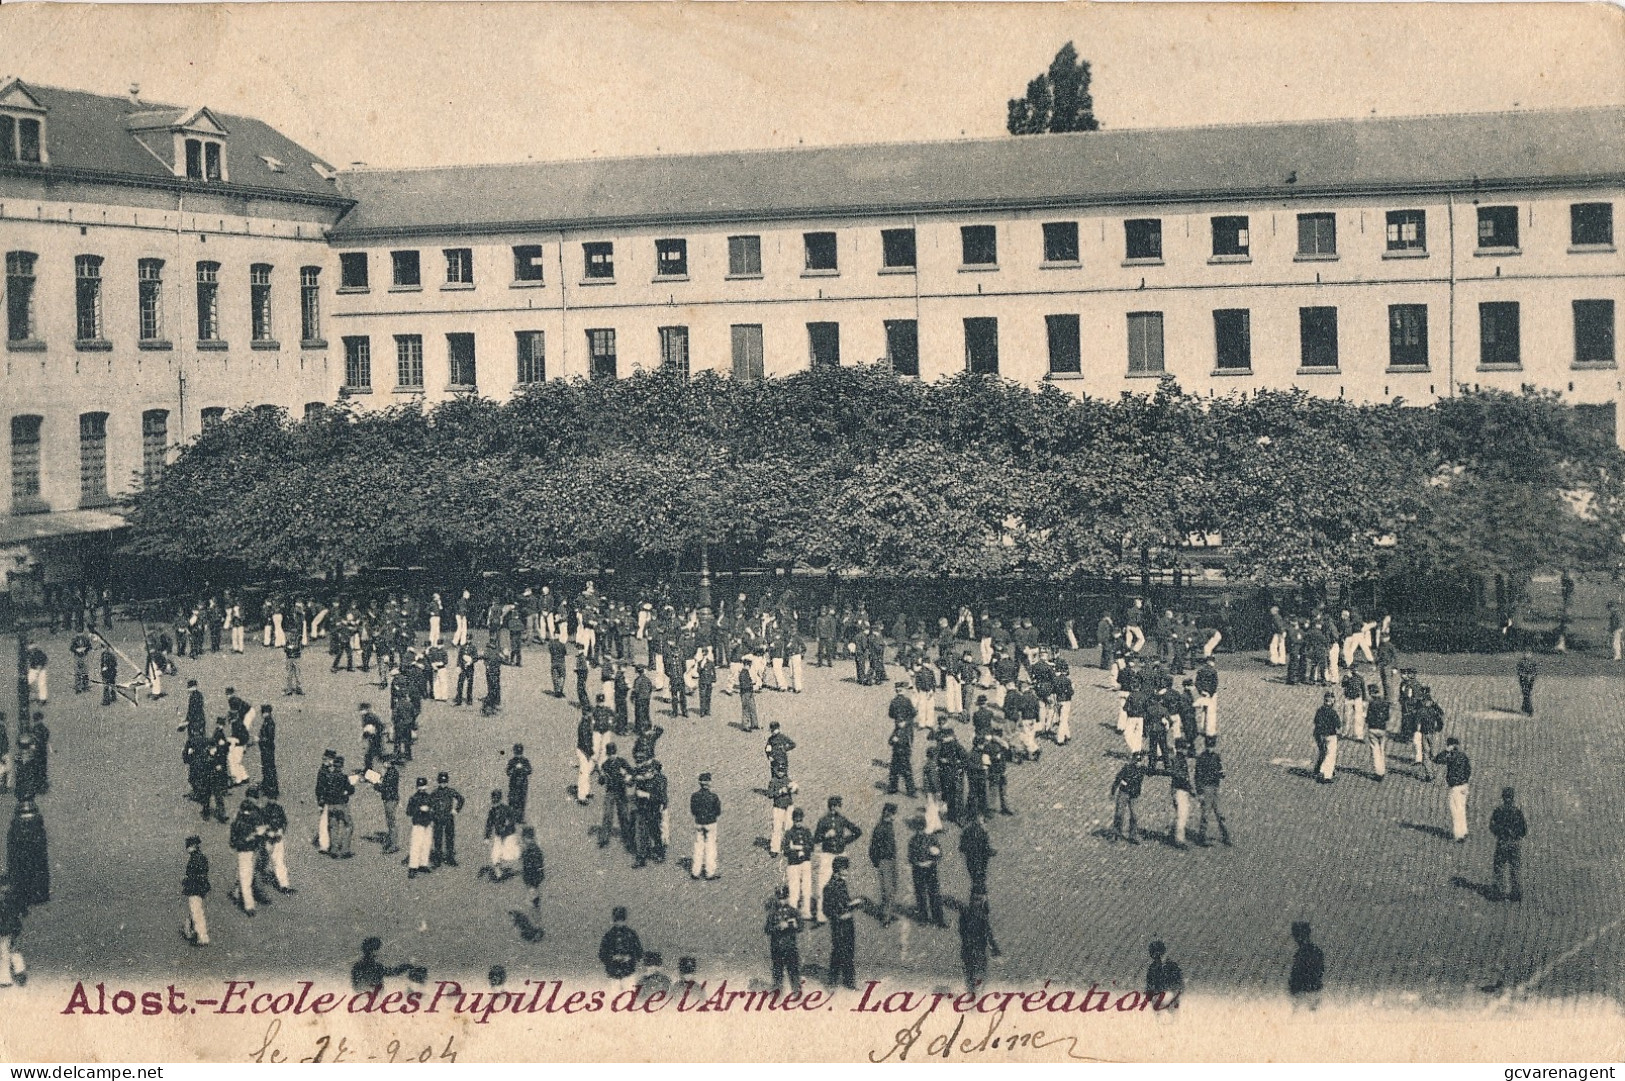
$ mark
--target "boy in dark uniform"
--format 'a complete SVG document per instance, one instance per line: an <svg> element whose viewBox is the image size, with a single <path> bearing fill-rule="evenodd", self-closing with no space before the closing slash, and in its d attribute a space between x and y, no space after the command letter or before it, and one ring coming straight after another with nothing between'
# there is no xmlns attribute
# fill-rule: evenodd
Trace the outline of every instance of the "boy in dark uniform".
<svg viewBox="0 0 1625 1081"><path fill-rule="evenodd" d="M513 747L513 755L507 764L506 771L508 778L508 804L519 822L524 820L528 801L528 788L533 768L529 759L525 756L523 745L515 743Z"/></svg>
<svg viewBox="0 0 1625 1081"><path fill-rule="evenodd" d="M769 938L771 964L775 991L781 990L787 975L792 993L799 994L802 989L798 936L802 929L802 917L788 902L789 889L787 885L780 885L767 905L767 916L764 932Z"/></svg>
<svg viewBox="0 0 1625 1081"><path fill-rule="evenodd" d="M430 861L432 865L458 866L456 858L456 816L463 808L465 800L461 793L450 785L449 773L441 772L437 778L437 786L430 795L433 818L433 846Z"/></svg>
<svg viewBox="0 0 1625 1081"><path fill-rule="evenodd" d="M182 886L182 893L187 903L187 921L181 931L182 937L195 946L205 946L209 944L208 928L204 900L211 891L209 861L201 850L201 839L195 835L187 838L185 844L188 855Z"/></svg>
<svg viewBox="0 0 1625 1081"><path fill-rule="evenodd" d="M851 990L855 990L855 952L856 948L854 914L859 901L852 898L845 878L849 860L844 856L837 856L833 863L832 874L823 891L821 899L822 912L831 925L831 953L826 983L832 988L838 983Z"/></svg>
<svg viewBox="0 0 1625 1081"><path fill-rule="evenodd" d="M938 869L942 854L940 845L933 835L925 832L923 820L915 819L910 823L913 830L908 847L915 899L915 918L917 922L946 926L940 892Z"/></svg>

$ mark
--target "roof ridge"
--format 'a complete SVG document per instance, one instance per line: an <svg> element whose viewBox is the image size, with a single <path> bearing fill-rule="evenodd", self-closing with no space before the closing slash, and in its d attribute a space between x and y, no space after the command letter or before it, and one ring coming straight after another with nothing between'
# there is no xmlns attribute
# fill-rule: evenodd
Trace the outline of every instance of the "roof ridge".
<svg viewBox="0 0 1625 1081"><path fill-rule="evenodd" d="M675 152L593 155L565 158L531 158L505 161L397 166L352 166L338 170L341 175L400 173L421 173L451 170L505 169L529 166L552 166L610 162L627 163L675 158L696 159L712 157L864 149L1009 143L1014 136L1006 135L934 139L894 140ZM1073 138L1130 135L1397 122L1442 119L1481 119L1500 116L1530 116L1615 111L1625 112L1625 103L1610 105L1596 105L1401 114L1225 122L1205 124L1102 129L1091 132L1047 133L1040 139Z"/></svg>

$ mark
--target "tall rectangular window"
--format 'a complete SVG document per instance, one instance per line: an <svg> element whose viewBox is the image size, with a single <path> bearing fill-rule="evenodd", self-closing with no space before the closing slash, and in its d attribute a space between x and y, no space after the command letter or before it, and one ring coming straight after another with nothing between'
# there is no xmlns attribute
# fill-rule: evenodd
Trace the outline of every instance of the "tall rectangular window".
<svg viewBox="0 0 1625 1081"><path fill-rule="evenodd" d="M144 486L150 486L160 480L164 471L168 446L167 410L144 410L142 417L142 473Z"/></svg>
<svg viewBox="0 0 1625 1081"><path fill-rule="evenodd" d="M1337 308L1329 306L1300 307L1300 364L1302 368L1337 369L1339 362Z"/></svg>
<svg viewBox="0 0 1625 1081"><path fill-rule="evenodd" d="M425 381L423 345L422 335L395 335L397 355L397 388L404 390L423 390Z"/></svg>
<svg viewBox="0 0 1625 1081"><path fill-rule="evenodd" d="M1571 204L1571 246L1612 246L1614 242L1612 203L1581 203Z"/></svg>
<svg viewBox="0 0 1625 1081"><path fill-rule="evenodd" d="M966 370L972 374L999 375L998 320L993 317L972 317L963 319L965 346Z"/></svg>
<svg viewBox="0 0 1625 1081"><path fill-rule="evenodd" d="M729 277L758 277L762 275L761 245L760 236L745 235L728 237L729 253Z"/></svg>
<svg viewBox="0 0 1625 1081"><path fill-rule="evenodd" d="M471 333L447 333L448 363L451 386L471 390L477 386L475 335Z"/></svg>
<svg viewBox="0 0 1625 1081"><path fill-rule="evenodd" d="M731 330L731 354L733 379L742 380L761 380L765 373L763 341L763 329L761 325L732 325Z"/></svg>
<svg viewBox="0 0 1625 1081"><path fill-rule="evenodd" d="M197 341L210 342L220 340L219 303L219 276L220 264L216 262L201 261L196 264L197 325Z"/></svg>
<svg viewBox="0 0 1625 1081"><path fill-rule="evenodd" d="M544 332L539 330L516 331L516 351L517 361L516 382L521 385L538 384L545 381L545 359Z"/></svg>
<svg viewBox="0 0 1625 1081"><path fill-rule="evenodd" d="M1042 225L1044 245L1044 262L1049 263L1075 263L1079 261L1080 255L1078 222L1049 222Z"/></svg>
<svg viewBox="0 0 1625 1081"><path fill-rule="evenodd" d="M42 125L38 119L25 118L17 121L18 152L17 157L21 162L38 163L42 162Z"/></svg>
<svg viewBox="0 0 1625 1081"><path fill-rule="evenodd" d="M689 331L687 326L659 327L661 368L686 380L690 375L689 342Z"/></svg>
<svg viewBox="0 0 1625 1081"><path fill-rule="evenodd" d="M616 348L616 331L610 328L587 329L590 378L594 380L614 380L618 378L618 364Z"/></svg>
<svg viewBox="0 0 1625 1081"><path fill-rule="evenodd" d="M101 257L93 255L82 255L75 258L76 284L76 338L81 341L99 340L103 337Z"/></svg>
<svg viewBox="0 0 1625 1081"><path fill-rule="evenodd" d="M883 269L904 270L915 269L917 265L916 234L914 228L898 228L881 230L883 265Z"/></svg>
<svg viewBox="0 0 1625 1081"><path fill-rule="evenodd" d="M107 483L107 413L86 413L80 416L80 501L82 506L94 506L105 502L108 494Z"/></svg>
<svg viewBox="0 0 1625 1081"><path fill-rule="evenodd" d="M250 269L251 291L251 339L257 342L268 342L274 339L272 317L271 273L273 268L268 264L253 264Z"/></svg>
<svg viewBox="0 0 1625 1081"><path fill-rule="evenodd" d="M205 407L200 412L200 424L202 433L208 433L223 423L225 416L225 409L221 407Z"/></svg>
<svg viewBox="0 0 1625 1081"><path fill-rule="evenodd" d="M6 253L6 294L7 340L13 342L34 340L35 335L35 266L37 257L34 253L14 251Z"/></svg>
<svg viewBox="0 0 1625 1081"><path fill-rule="evenodd" d="M1614 364L1616 360L1615 302L1611 299L1574 300L1572 305L1574 324L1575 364Z"/></svg>
<svg viewBox="0 0 1625 1081"><path fill-rule="evenodd" d="M809 359L811 367L838 367L840 363L840 330L838 322L808 322L807 327L809 342Z"/></svg>
<svg viewBox="0 0 1625 1081"><path fill-rule="evenodd" d="M45 506L41 501L41 441L42 417L25 415L11 417L11 475L12 509L14 513L26 513L43 510Z"/></svg>
<svg viewBox="0 0 1625 1081"><path fill-rule="evenodd" d="M202 141L197 139L187 139L184 143L184 152L186 176L191 179L203 179L203 164Z"/></svg>
<svg viewBox="0 0 1625 1081"><path fill-rule="evenodd" d="M345 386L350 389L359 390L370 390L372 385L370 358L370 339L366 336L352 336L343 338L345 357Z"/></svg>
<svg viewBox="0 0 1625 1081"><path fill-rule="evenodd" d="M612 242L587 242L582 245L584 258L584 276L590 280L613 280L615 276Z"/></svg>
<svg viewBox="0 0 1625 1081"><path fill-rule="evenodd" d="M1390 366L1426 368L1429 363L1427 310L1426 305L1405 304L1389 306L1390 350Z"/></svg>
<svg viewBox="0 0 1625 1081"><path fill-rule="evenodd" d="M313 343L321 340L320 266L304 266L300 272L301 298L301 338L303 342Z"/></svg>
<svg viewBox="0 0 1625 1081"><path fill-rule="evenodd" d="M1047 334L1049 373L1054 374L1072 374L1081 372L1081 344L1080 317L1075 314L1056 314L1045 316Z"/></svg>
<svg viewBox="0 0 1625 1081"><path fill-rule="evenodd" d="M990 225L961 226L962 264L968 266L997 266L997 237L996 226Z"/></svg>
<svg viewBox="0 0 1625 1081"><path fill-rule="evenodd" d="M369 288L368 258L367 252L349 252L340 254L340 288L346 290L365 290Z"/></svg>
<svg viewBox="0 0 1625 1081"><path fill-rule="evenodd" d="M17 122L15 117L0 113L0 162L13 161L17 159L16 142L15 144Z"/></svg>
<svg viewBox="0 0 1625 1081"><path fill-rule="evenodd" d="M1478 207L1478 244L1479 248L1517 249L1519 241L1519 212L1516 206Z"/></svg>
<svg viewBox="0 0 1625 1081"><path fill-rule="evenodd" d="M678 238L656 240L656 272L659 277L686 277L688 272L686 239Z"/></svg>
<svg viewBox="0 0 1625 1081"><path fill-rule="evenodd" d="M421 268L420 253L414 250L391 251L392 277L392 288L403 289L421 288Z"/></svg>
<svg viewBox="0 0 1625 1081"><path fill-rule="evenodd" d="M888 360L896 374L917 377L920 373L919 364L917 320L886 320L884 324Z"/></svg>
<svg viewBox="0 0 1625 1081"><path fill-rule="evenodd" d="M1163 258L1161 220L1157 219L1132 219L1124 221L1125 235L1125 258L1129 261L1159 261Z"/></svg>
<svg viewBox="0 0 1625 1081"><path fill-rule="evenodd" d="M1422 252L1426 250L1426 215L1424 210L1400 210L1386 212L1386 247L1388 252Z"/></svg>
<svg viewBox="0 0 1625 1081"><path fill-rule="evenodd" d="M1333 213L1309 213L1298 215L1298 257L1327 258L1336 255L1336 219Z"/></svg>
<svg viewBox="0 0 1625 1081"><path fill-rule="evenodd" d="M514 282L541 283L544 279L544 257L543 246L538 244L528 244L513 246L514 268Z"/></svg>
<svg viewBox="0 0 1625 1081"><path fill-rule="evenodd" d="M1250 311L1246 309L1222 309L1213 311L1216 369L1222 371L1251 371Z"/></svg>
<svg viewBox="0 0 1625 1081"><path fill-rule="evenodd" d="M218 143L210 141L204 143L204 168L205 180L220 182L224 177L223 163L223 147Z"/></svg>
<svg viewBox="0 0 1625 1081"><path fill-rule="evenodd" d="M1217 258L1241 258L1250 256L1250 240L1249 219L1245 216L1216 216L1211 219L1212 243L1212 255Z"/></svg>
<svg viewBox="0 0 1625 1081"><path fill-rule="evenodd" d="M1128 372L1133 373L1160 373L1164 371L1163 312L1131 312L1127 314L1128 337Z"/></svg>
<svg viewBox="0 0 1625 1081"><path fill-rule="evenodd" d="M443 249L446 262L446 276L445 283L449 285L474 285L474 267L472 249L468 248Z"/></svg>
<svg viewBox="0 0 1625 1081"><path fill-rule="evenodd" d="M1480 324L1480 364L1484 366L1496 366L1515 367L1521 365L1520 312L1518 302L1488 302L1479 304Z"/></svg>
<svg viewBox="0 0 1625 1081"><path fill-rule="evenodd" d="M804 234L804 269L809 272L834 272L838 270L837 236L835 232L810 232Z"/></svg>
<svg viewBox="0 0 1625 1081"><path fill-rule="evenodd" d="M140 340L149 342L162 340L164 336L163 271L163 260L152 258L138 260L138 316Z"/></svg>

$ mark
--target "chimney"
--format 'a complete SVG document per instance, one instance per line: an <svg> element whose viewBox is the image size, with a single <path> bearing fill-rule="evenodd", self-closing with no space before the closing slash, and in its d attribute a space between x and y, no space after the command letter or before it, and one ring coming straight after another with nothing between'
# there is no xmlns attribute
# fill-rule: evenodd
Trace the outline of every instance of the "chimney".
<svg viewBox="0 0 1625 1081"><path fill-rule="evenodd" d="M140 89L140 84L133 82L129 84L128 93L131 102L135 104L141 104L139 97Z"/></svg>

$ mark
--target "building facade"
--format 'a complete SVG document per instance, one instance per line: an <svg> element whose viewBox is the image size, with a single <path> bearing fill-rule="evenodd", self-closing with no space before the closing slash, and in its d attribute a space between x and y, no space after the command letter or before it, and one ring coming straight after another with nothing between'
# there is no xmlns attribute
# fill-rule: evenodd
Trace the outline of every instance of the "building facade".
<svg viewBox="0 0 1625 1081"><path fill-rule="evenodd" d="M9 464L0 479L0 588L28 608L59 587L97 579L110 532L123 522L112 510L118 498L159 475L176 447L226 411L251 406L281 407L298 414L309 404L332 401L335 383L325 339L327 231L347 206L327 165L256 120L143 102L34 86L12 79L0 83L0 244L4 265L4 407Z"/></svg>
<svg viewBox="0 0 1625 1081"><path fill-rule="evenodd" d="M342 396L371 408L472 393L500 399L549 378L617 378L656 367L763 379L817 365L885 363L905 377L935 379L970 370L1101 397L1151 389L1164 375L1204 396L1290 387L1351 400L1428 402L1463 388L1541 386L1584 408L1619 440L1617 322L1625 280L1613 219L1625 188L1625 109L1585 109L1140 131L570 162L342 172L255 119L25 84L0 80L0 249L5 256L7 470L0 473L0 555L15 590L81 578L87 542L119 524L109 505L160 473L169 454L225 410L264 405L299 415Z"/></svg>
<svg viewBox="0 0 1625 1081"><path fill-rule="evenodd" d="M1146 389L1165 374L1199 394L1289 388L1364 401L1430 401L1466 386L1557 390L1617 432L1617 317L1625 271L1614 237L1614 211L1625 175L1625 111L1601 109L1138 132L615 161L346 173L345 186L358 203L332 232L341 284L334 308L349 390L370 402L475 392L499 398L542 378L610 378L662 366L761 378L820 364L882 363L929 380L969 369L1099 396Z"/></svg>

